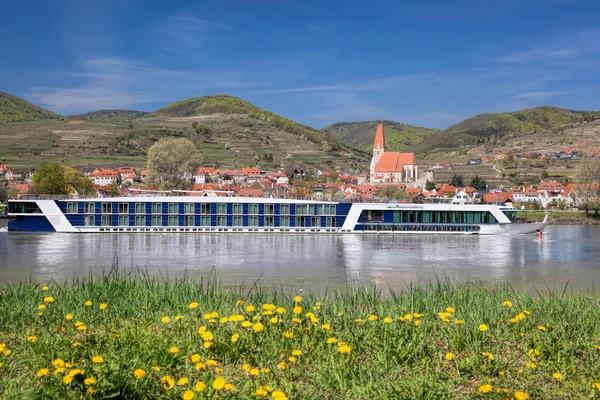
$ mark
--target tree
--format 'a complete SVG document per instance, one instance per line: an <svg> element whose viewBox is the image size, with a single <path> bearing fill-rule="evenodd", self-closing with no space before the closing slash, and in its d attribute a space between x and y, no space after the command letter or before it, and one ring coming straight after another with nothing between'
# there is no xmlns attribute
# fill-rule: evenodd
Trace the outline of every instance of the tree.
<svg viewBox="0 0 600 400"><path fill-rule="evenodd" d="M600 160L593 160L581 166L576 178L577 183L575 187L576 192L579 197L579 204L584 208L586 215L592 210L596 213L593 215L597 216L600 209Z"/></svg>
<svg viewBox="0 0 600 400"><path fill-rule="evenodd" d="M476 175L470 182L469 186L470 186L477 189L478 190L483 190L487 188L487 182L482 178L478 176L480 175Z"/></svg>
<svg viewBox="0 0 600 400"><path fill-rule="evenodd" d="M67 180L59 162L57 160L52 162L48 162L41 164L32 177L32 181L35 193L40 194L68 194L68 189Z"/></svg>
<svg viewBox="0 0 600 400"><path fill-rule="evenodd" d="M463 187L464 185L464 181L463 176L458 174L454 174L451 180L451 185L457 187Z"/></svg>
<svg viewBox="0 0 600 400"><path fill-rule="evenodd" d="M162 190L183 189L189 185L192 174L197 169L200 164L200 154L194 143L188 139L184 138L175 139L169 138L165 138L160 140L150 147L148 151L147 177L149 185L156 187Z"/></svg>
<svg viewBox="0 0 600 400"><path fill-rule="evenodd" d="M73 168L69 167L63 167L62 170L64 175L67 182L67 190L70 192L77 192L79 195L88 196L95 194L92 181L84 176L78 171Z"/></svg>
<svg viewBox="0 0 600 400"><path fill-rule="evenodd" d="M119 194L119 186L117 180L115 180L117 179L113 180L110 186L110 195L114 197L118 196Z"/></svg>
<svg viewBox="0 0 600 400"><path fill-rule="evenodd" d="M541 180L543 181L548 179L549 178L549 174L547 170L543 169L545 170L542 170L541 175Z"/></svg>
<svg viewBox="0 0 600 400"><path fill-rule="evenodd" d="M425 189L428 191L432 191L430 190L436 189L436 186L434 182L427 180L425 184Z"/></svg>

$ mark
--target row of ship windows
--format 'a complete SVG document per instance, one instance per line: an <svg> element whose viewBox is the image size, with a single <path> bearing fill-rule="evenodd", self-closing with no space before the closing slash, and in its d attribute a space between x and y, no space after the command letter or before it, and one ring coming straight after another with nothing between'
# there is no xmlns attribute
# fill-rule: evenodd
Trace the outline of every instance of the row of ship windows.
<svg viewBox="0 0 600 400"><path fill-rule="evenodd" d="M259 218L256 216L250 216L245 219L240 216L234 216L229 219L224 216L216 216L216 225L211 224L211 216L187 216L183 217L183 225L180 225L180 221L178 216L170 216L164 221L162 216L136 216L135 221L131 221L129 216L118 216L102 215L100 218L100 226L159 226L163 226L163 222L167 222L167 226L220 226L224 227L229 226L241 226L259 227ZM287 217L283 216L278 218L278 226L283 227L336 227L336 217L326 217L323 224L320 217ZM84 226L96 226L96 216L90 215L84 217ZM269 227L274 227L276 222L274 217L265 216L262 226ZM290 225L291 221L295 225ZM135 222L131 225L130 222Z"/></svg>
<svg viewBox="0 0 600 400"><path fill-rule="evenodd" d="M295 205L295 215L336 215L336 206L320 204L318 205ZM214 208L217 214L227 214L228 204L224 203L213 204L209 203L199 203L200 214L211 214ZM119 214L129 214L130 208L130 203L115 203L103 202L101 205L101 213L110 215L113 211L113 204L116 204L117 208ZM96 214L96 203L83 203L83 210L85 214ZM168 203L167 210L168 214L179 214L180 207L179 203ZM196 214L195 209L196 203L183 203L184 214ZM151 213L156 214L163 214L163 203L151 203ZM67 214L77 214L79 208L78 203L70 202L67 205ZM145 214L147 210L146 203L135 203L135 214ZM231 204L232 214L244 214L243 204ZM275 204L265 204L263 214L272 216L275 212ZM259 204L248 204L247 210L247 214L259 214ZM283 215L290 214L290 204L279 204L279 214Z"/></svg>
<svg viewBox="0 0 600 400"><path fill-rule="evenodd" d="M386 224L364 224L363 231L412 231L435 232L477 232L481 230L480 226L474 225L438 225L434 224L422 225L408 225Z"/></svg>

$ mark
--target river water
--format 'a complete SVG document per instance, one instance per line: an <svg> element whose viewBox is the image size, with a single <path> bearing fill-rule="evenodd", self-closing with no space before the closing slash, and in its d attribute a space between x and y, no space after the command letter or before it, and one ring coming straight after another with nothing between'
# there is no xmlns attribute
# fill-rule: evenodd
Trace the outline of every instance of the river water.
<svg viewBox="0 0 600 400"><path fill-rule="evenodd" d="M435 278L463 281L468 279L493 285L508 282L517 288L561 289L568 283L575 289L594 289L600 282L600 226L549 226L540 241L536 235L503 236L397 235L322 235L141 233L131 234L64 234L0 233L0 284L31 279L46 282L50 280L63 281L107 270L116 263L122 271L142 269L153 275L196 278L217 275L225 286L256 282L262 286L322 291L328 288L342 289L350 285L363 285L374 283L384 290L401 290L411 283L424 282Z"/></svg>

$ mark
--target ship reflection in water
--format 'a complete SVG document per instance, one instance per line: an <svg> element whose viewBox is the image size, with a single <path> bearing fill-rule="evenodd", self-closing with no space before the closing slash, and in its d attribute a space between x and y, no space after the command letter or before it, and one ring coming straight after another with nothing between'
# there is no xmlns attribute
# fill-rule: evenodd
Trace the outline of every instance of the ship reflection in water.
<svg viewBox="0 0 600 400"><path fill-rule="evenodd" d="M76 276L83 277L109 269L117 262L121 270L143 269L151 274L172 278L217 276L225 286L243 283L252 284L257 280L261 286L311 290L343 289L349 286L374 283L383 290L402 290L412 283L435 279L461 281L468 279L493 284L508 282L515 287L530 287L562 289L566 283L581 289L591 288L600 275L600 226L552 226L547 228L542 240L538 241L536 235L501 236L407 235L314 235L159 233L150 234L42 234L0 233L0 283L28 280L45 281L52 279L62 281Z"/></svg>

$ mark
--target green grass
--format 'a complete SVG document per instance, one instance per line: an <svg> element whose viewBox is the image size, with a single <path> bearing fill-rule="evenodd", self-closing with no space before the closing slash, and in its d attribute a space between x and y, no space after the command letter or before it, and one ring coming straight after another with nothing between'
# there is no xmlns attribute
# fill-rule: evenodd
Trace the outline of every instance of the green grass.
<svg viewBox="0 0 600 400"><path fill-rule="evenodd" d="M260 386L283 392L289 399L454 398L514 398L519 391L534 399L590 398L600 393L592 384L599 381L600 349L600 312L597 293L516 293L509 286L490 289L468 283L458 285L433 283L384 297L374 288L354 288L344 292L304 295L301 301L280 289L265 290L253 286L224 289L215 281L164 281L143 275L131 276L113 273L101 277L74 281L67 285L51 283L46 292L40 284L31 282L9 285L0 289L0 347L0 397L79 398L180 398L200 381L208 386L194 398L261 398ZM234 388L216 391L212 385L220 376ZM166 390L161 382L165 376L174 379L175 387ZM70 365L62 371L52 364L59 358ZM236 315L251 324L221 320ZM134 379L136 369L144 370L146 377ZM493 391L479 393L488 383ZM456 312L439 315L451 306ZM100 364L91 361L97 356L104 358ZM71 371L72 382L62 381ZM445 358L449 352L456 356L451 361ZM302 353L292 360L294 349ZM96 382L85 384L86 378L94 378ZM198 334L200 327L211 333ZM501 305L508 299L513 307ZM338 343L328 343L328 338L335 338ZM232 335L239 335L238 341L232 342ZM521 314L518 323L510 320ZM552 377L559 372L564 379ZM274 392L266 398L278 398ZM258 333L257 324L265 325ZM86 330L75 327L80 322ZM49 375L37 377L38 371ZM481 323L489 328L482 332ZM251 304L257 311L248 311Z"/></svg>

